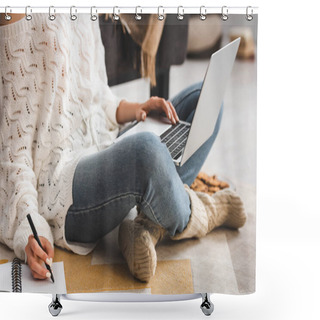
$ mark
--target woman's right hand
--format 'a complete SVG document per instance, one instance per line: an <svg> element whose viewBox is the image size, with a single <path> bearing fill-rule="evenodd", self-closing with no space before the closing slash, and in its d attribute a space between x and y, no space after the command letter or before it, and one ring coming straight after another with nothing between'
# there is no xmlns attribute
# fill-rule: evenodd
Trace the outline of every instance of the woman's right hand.
<svg viewBox="0 0 320 320"><path fill-rule="evenodd" d="M54 254L54 250L51 244L45 237L39 236L40 241L42 246L44 250L43 251L32 234L28 239L28 243L26 247L25 246L25 251L27 255L27 263L31 270L33 277L37 279L45 279L50 278L51 274L46 268L44 264L45 263L51 266L53 260Z"/></svg>

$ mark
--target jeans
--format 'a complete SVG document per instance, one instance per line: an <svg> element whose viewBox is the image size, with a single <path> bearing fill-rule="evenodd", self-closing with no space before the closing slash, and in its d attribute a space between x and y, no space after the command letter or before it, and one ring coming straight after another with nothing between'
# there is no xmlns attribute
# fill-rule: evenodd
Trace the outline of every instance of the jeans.
<svg viewBox="0 0 320 320"><path fill-rule="evenodd" d="M166 229L171 236L183 231L188 223L191 213L189 196L184 188L184 183L189 185L193 182L201 168L211 148L218 133L222 116L223 106L221 106L219 116L213 133L209 138L182 167L176 167L165 144L161 143L160 138L152 133L145 132L127 137L104 150L81 159L76 168L74 176L72 189L73 197L73 203L68 210L65 225L66 240L85 243L95 242L111 231L121 223L131 209L136 206L151 220ZM177 112L179 119L191 122L196 108L202 84L202 82L187 88L175 97L171 101Z"/></svg>

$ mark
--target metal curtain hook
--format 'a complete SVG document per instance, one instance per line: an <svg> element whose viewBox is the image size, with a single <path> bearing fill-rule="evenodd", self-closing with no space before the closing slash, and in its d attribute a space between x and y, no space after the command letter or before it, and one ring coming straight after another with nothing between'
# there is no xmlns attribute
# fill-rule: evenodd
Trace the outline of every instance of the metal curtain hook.
<svg viewBox="0 0 320 320"><path fill-rule="evenodd" d="M177 19L181 21L182 19L183 21L184 15L184 10L183 6L179 6L177 12Z"/></svg>
<svg viewBox="0 0 320 320"><path fill-rule="evenodd" d="M73 13L73 8L76 14L77 12L77 10L75 6L71 6L70 9L70 18L73 22L74 21L77 19L77 15Z"/></svg>
<svg viewBox="0 0 320 320"><path fill-rule="evenodd" d="M223 6L221 10L221 19L224 21L228 20L228 8L227 6Z"/></svg>
<svg viewBox="0 0 320 320"><path fill-rule="evenodd" d="M93 8L97 8L94 6L92 6L90 12L91 16L91 20L94 21L96 21L98 17L96 14L93 14ZM95 10L96 12L97 14L97 10Z"/></svg>
<svg viewBox="0 0 320 320"><path fill-rule="evenodd" d="M246 9L246 17L247 21L249 21L253 20L253 10L251 6L248 6ZM251 9L251 13L249 15L249 9Z"/></svg>
<svg viewBox="0 0 320 320"><path fill-rule="evenodd" d="M12 18L13 17L9 15L7 11L9 10L7 9L11 7L10 6L6 6L5 9L5 17L4 17L6 21L10 21ZM10 12L11 14L11 10L10 8Z"/></svg>
<svg viewBox="0 0 320 320"><path fill-rule="evenodd" d="M118 16L119 12L118 6L114 6L116 7L113 7L113 19L117 21L120 19L119 14ZM117 9L117 14L116 12Z"/></svg>
<svg viewBox="0 0 320 320"><path fill-rule="evenodd" d="M32 14L32 10L30 6L26 6L25 11L25 18L28 22L29 21L32 19L32 15L30 14L31 12ZM28 12L30 11L30 13Z"/></svg>
<svg viewBox="0 0 320 320"><path fill-rule="evenodd" d="M205 6L201 6L200 9L200 18L203 22L206 18L207 10Z"/></svg>
<svg viewBox="0 0 320 320"><path fill-rule="evenodd" d="M164 21L164 10L163 6L159 6L158 9L158 20L162 21L163 19ZM160 7L162 9L162 13L160 15Z"/></svg>
<svg viewBox="0 0 320 320"><path fill-rule="evenodd" d="M56 10L55 10L54 6L50 6L49 9L49 18L51 21L55 20L56 16L55 15ZM52 9L54 13L54 14L51 13Z"/></svg>
<svg viewBox="0 0 320 320"><path fill-rule="evenodd" d="M142 10L141 6L137 6L135 9L135 18L138 22L139 21L142 19L141 13L142 15ZM138 8L140 12L140 14L138 14L138 13Z"/></svg>

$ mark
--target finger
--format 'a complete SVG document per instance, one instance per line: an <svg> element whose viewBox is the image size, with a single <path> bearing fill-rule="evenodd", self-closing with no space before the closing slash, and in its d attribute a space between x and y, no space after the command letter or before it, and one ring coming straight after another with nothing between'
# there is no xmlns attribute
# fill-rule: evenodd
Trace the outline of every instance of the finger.
<svg viewBox="0 0 320 320"><path fill-rule="evenodd" d="M41 275L33 271L31 271L32 275L35 279L39 279L42 280L50 278L50 275L49 271L47 272L49 276L48 277L46 276Z"/></svg>
<svg viewBox="0 0 320 320"><path fill-rule="evenodd" d="M43 237L40 237L40 240L44 249L48 256L51 261L52 262L54 255L54 249L49 240Z"/></svg>
<svg viewBox="0 0 320 320"><path fill-rule="evenodd" d="M44 237L41 241L43 248L47 254L48 256L49 261L46 261L47 264L51 267L52 267L52 265L54 254L54 250L50 242L50 241L45 238Z"/></svg>
<svg viewBox="0 0 320 320"><path fill-rule="evenodd" d="M176 123L176 121L173 116L171 110L170 106L169 105L166 100L161 98L159 101L160 103L160 105L163 111L165 111L166 114L169 120L174 124Z"/></svg>
<svg viewBox="0 0 320 320"><path fill-rule="evenodd" d="M34 278L36 279L40 279L42 280L50 278L51 276L50 272L46 269L46 272L44 273L39 273L35 271L30 268L31 269L31 273Z"/></svg>
<svg viewBox="0 0 320 320"><path fill-rule="evenodd" d="M26 264L30 264L27 262L29 262L29 258L31 255L31 250L29 244L25 247L25 252L27 256L26 263Z"/></svg>
<svg viewBox="0 0 320 320"><path fill-rule="evenodd" d="M176 110L170 101L168 101L168 103L171 109L171 111L176 121L177 122L181 121L180 120L177 114Z"/></svg>
<svg viewBox="0 0 320 320"><path fill-rule="evenodd" d="M165 99L157 97L151 97L149 101L150 101L149 108L152 110L159 110L159 108L164 112L169 120L174 124L176 124L176 120L172 113L171 108L167 101Z"/></svg>
<svg viewBox="0 0 320 320"><path fill-rule="evenodd" d="M41 260L36 258L37 257L33 257L29 259L29 263L28 264L32 272L33 273L39 278L43 279L47 278L51 276L50 272L44 267L42 262Z"/></svg>
<svg viewBox="0 0 320 320"><path fill-rule="evenodd" d="M36 241L34 237L30 243L31 250L32 250L34 255L41 259L43 262L48 263L47 260L49 258L45 251L40 247L37 241Z"/></svg>
<svg viewBox="0 0 320 320"><path fill-rule="evenodd" d="M145 111L141 110L140 112L139 121L145 121L147 114Z"/></svg>
<svg viewBox="0 0 320 320"><path fill-rule="evenodd" d="M41 276L36 273L32 272L32 275L34 279L37 279L42 280L47 279Z"/></svg>

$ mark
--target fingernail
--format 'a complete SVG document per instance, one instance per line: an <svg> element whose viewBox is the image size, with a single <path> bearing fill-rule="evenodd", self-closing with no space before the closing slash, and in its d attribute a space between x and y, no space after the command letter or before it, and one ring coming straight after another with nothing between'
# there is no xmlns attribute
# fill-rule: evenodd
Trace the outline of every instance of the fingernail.
<svg viewBox="0 0 320 320"><path fill-rule="evenodd" d="M52 258L49 259L48 257L46 260L46 264L48 264L51 268L52 264Z"/></svg>
<svg viewBox="0 0 320 320"><path fill-rule="evenodd" d="M46 275L47 278L50 278L51 276L50 272L47 272Z"/></svg>

